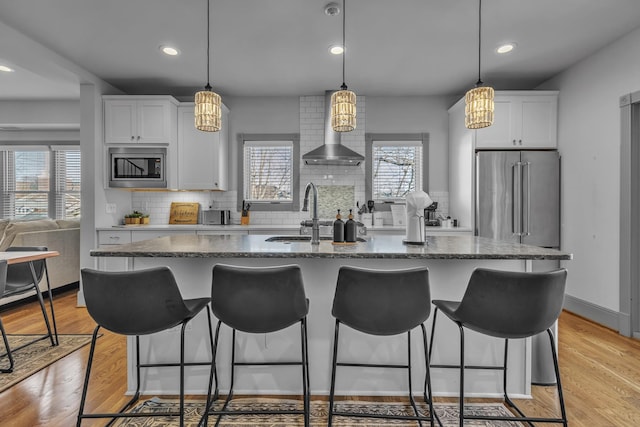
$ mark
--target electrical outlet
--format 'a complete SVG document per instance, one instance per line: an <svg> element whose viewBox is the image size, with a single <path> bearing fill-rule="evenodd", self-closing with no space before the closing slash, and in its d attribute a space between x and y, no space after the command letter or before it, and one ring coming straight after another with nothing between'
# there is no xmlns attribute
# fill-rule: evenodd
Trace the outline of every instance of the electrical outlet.
<svg viewBox="0 0 640 427"><path fill-rule="evenodd" d="M107 203L106 206L106 213L108 214L112 214L116 213L117 207L115 203Z"/></svg>

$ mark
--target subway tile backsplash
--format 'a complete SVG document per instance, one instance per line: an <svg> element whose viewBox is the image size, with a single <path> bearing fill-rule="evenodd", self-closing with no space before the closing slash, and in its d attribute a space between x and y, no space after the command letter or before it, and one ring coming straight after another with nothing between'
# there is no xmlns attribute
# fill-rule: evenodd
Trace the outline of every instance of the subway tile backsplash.
<svg viewBox="0 0 640 427"><path fill-rule="evenodd" d="M230 209L232 222L239 225L241 213L237 211L237 199L238 195L236 191L216 192L161 192L132 192L132 208L150 214L150 224L168 224L171 201L200 203L201 208ZM365 175L364 162L358 166L309 166L300 161L300 200L302 200L306 184L311 181L318 186L339 186L353 192L354 197L353 206L355 212L355 202L366 203L364 183ZM301 156L324 143L324 96L301 96L300 101L300 152ZM357 96L357 127L355 131L342 134L342 144L363 155L365 154L366 102L365 96ZM310 212L271 212L251 211L251 224L276 225L298 224L303 220L309 218ZM429 192L430 197L438 203L438 213L444 216L448 214L448 192ZM391 212L383 212L384 225L392 225ZM327 219L335 218L335 214L330 214L332 207L327 206L322 216L330 215ZM343 213L345 218L349 210ZM236 173L232 167L231 173Z"/></svg>

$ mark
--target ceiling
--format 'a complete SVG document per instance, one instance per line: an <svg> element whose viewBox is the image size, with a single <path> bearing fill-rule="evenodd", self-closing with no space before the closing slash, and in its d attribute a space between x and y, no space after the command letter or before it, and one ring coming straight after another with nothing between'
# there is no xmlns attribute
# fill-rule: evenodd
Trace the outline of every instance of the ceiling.
<svg viewBox="0 0 640 427"><path fill-rule="evenodd" d="M15 30L15 37L3 36L0 42L0 60L16 70L12 73L0 73L0 100L35 99L78 99L78 71L52 65L51 57L32 52L34 41L66 60L129 94L171 94L180 98L189 97L206 83L206 0L0 0L0 22ZM478 1L471 0L347 0L346 21L346 84L358 94L372 96L405 95L460 95L477 81ZM330 0L211 0L211 85L223 96L291 96L321 94L328 89L338 89L342 81L342 57L328 54L328 46L342 42L342 16L328 16L323 11ZM640 26L640 0L485 0L483 4L482 55L482 80L498 89L531 89L566 68ZM517 42L517 49L506 55L495 54L495 47L506 41ZM181 51L179 56L167 57L157 47L168 43Z"/></svg>

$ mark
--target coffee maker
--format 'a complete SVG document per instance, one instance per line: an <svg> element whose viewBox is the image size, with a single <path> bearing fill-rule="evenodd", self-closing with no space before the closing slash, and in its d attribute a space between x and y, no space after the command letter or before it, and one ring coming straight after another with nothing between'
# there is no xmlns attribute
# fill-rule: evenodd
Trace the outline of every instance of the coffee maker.
<svg viewBox="0 0 640 427"><path fill-rule="evenodd" d="M439 222L436 217L436 211L438 204L438 202L433 202L432 204L425 209L424 214L425 212L424 218L425 216L425 225L428 226L438 226Z"/></svg>

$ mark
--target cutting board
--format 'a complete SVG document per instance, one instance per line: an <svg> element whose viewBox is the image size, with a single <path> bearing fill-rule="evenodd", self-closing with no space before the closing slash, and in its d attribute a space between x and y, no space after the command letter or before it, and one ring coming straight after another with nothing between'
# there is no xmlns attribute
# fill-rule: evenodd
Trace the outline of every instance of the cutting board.
<svg viewBox="0 0 640 427"><path fill-rule="evenodd" d="M198 217L199 203L183 202L171 202L169 224L198 224Z"/></svg>

